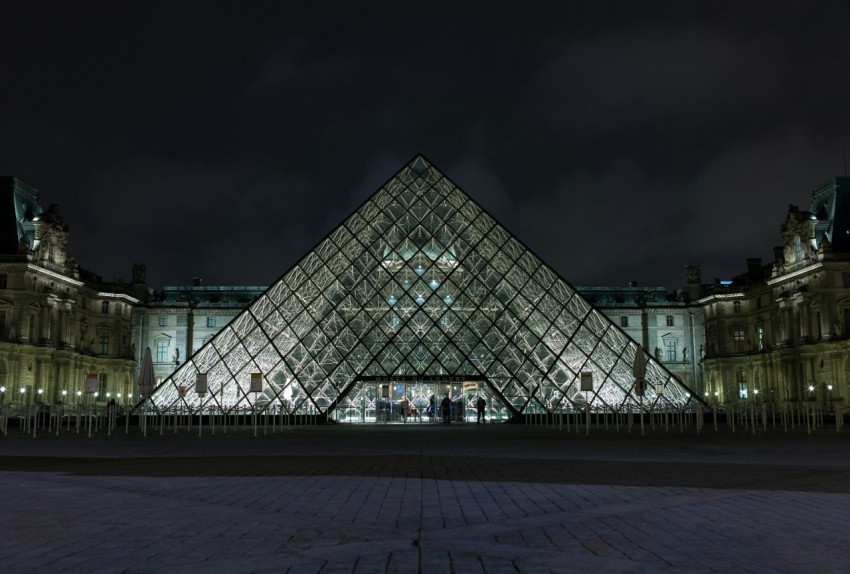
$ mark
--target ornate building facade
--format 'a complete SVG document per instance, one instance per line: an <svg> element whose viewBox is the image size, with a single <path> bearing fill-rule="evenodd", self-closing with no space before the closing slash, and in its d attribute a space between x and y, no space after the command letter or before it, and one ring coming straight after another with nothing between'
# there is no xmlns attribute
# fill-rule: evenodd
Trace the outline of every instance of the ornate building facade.
<svg viewBox="0 0 850 574"><path fill-rule="evenodd" d="M764 266L760 259L748 259L747 272L715 288L715 292L698 301L705 308L706 356L703 365L707 400L721 404L730 402L767 401L779 405L813 401L826 408L846 399L850 382L850 233L850 178L840 176L812 190L810 211L791 205L780 229L782 245L774 249L774 261Z"/></svg>
<svg viewBox="0 0 850 574"><path fill-rule="evenodd" d="M203 286L199 278L194 278L191 285L179 286L167 286L160 292L154 292L147 305L137 307L134 318L134 339L137 349L151 348L156 382L160 382L166 378L196 350L205 344L241 311L265 291L267 287L253 286Z"/></svg>
<svg viewBox="0 0 850 574"><path fill-rule="evenodd" d="M783 244L775 249L773 262L765 265L758 259L747 260L747 273L711 286L701 285L697 267L689 267L686 288L671 294L659 287L578 287L575 292L631 338L641 344L658 364L714 405L751 401L798 402L813 400L824 406L847 399L850 386L850 178L835 178L813 190L808 212L791 205L779 231ZM0 182L0 401L7 404L71 404L88 399L102 403L113 397L123 403L138 401L138 375L143 349L151 347L158 381L164 381L266 291L266 286L205 286L198 280L187 286L172 286L155 293L145 283L144 266L135 265L132 282L106 281L79 266L67 252L69 230L55 206L42 210L37 191L14 177L1 177ZM85 395L85 380L97 379L97 392Z"/></svg>
<svg viewBox="0 0 850 574"><path fill-rule="evenodd" d="M638 342L672 373L688 387L703 395L704 383L702 379L701 360L704 354L705 334L703 309L690 294L700 292L698 271L689 265L689 283L686 288L669 293L664 287L640 287L634 282L627 287L613 287L581 286L576 288L579 293L617 324L633 339Z"/></svg>
<svg viewBox="0 0 850 574"><path fill-rule="evenodd" d="M72 403L82 400L105 401L114 396L132 394L136 370L136 360L131 328L133 309L142 303L146 288L141 284L105 283L96 275L81 268L66 251L69 229L54 205L42 211L37 191L14 177L0 177L0 400L9 404L49 404ZM96 390L84 395L86 379L97 381Z"/></svg>

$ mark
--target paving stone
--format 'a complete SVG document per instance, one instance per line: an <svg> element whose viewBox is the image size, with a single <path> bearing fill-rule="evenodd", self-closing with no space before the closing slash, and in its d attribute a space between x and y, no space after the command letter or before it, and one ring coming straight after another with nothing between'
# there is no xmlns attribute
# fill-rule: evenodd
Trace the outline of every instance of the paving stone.
<svg viewBox="0 0 850 574"><path fill-rule="evenodd" d="M530 426L493 425L387 427L301 427L257 437L237 429L201 438L186 432L155 434L76 435L72 434L0 437L0 488L4 521L0 521L0 561L4 573L146 572L405 573L483 572L488 574L546 572L850 572L850 534L845 526L850 506L850 433L756 433L703 432L702 436L648 430L648 435L592 429L589 436Z"/></svg>

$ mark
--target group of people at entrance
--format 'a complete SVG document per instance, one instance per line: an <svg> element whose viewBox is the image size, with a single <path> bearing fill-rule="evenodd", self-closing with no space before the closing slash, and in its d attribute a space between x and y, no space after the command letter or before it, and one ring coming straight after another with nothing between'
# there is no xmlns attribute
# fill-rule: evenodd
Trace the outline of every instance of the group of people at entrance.
<svg viewBox="0 0 850 574"><path fill-rule="evenodd" d="M447 425L451 423L454 406L447 392L439 404L439 414L441 422ZM486 408L486 402L484 398L479 396L475 402L477 417L476 424L480 424L486 422L485 414ZM435 396L431 395L429 405L426 411L427 415L436 419L437 413L435 409ZM462 412L462 407L459 402L457 408Z"/></svg>

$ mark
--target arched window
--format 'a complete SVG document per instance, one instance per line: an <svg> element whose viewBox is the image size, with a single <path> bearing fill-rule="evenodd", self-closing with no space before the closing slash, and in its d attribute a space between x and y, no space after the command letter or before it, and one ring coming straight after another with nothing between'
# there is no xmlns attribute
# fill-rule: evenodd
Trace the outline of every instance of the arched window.
<svg viewBox="0 0 850 574"><path fill-rule="evenodd" d="M743 369L738 371L737 375L738 397L740 399L748 399L747 378L746 373Z"/></svg>

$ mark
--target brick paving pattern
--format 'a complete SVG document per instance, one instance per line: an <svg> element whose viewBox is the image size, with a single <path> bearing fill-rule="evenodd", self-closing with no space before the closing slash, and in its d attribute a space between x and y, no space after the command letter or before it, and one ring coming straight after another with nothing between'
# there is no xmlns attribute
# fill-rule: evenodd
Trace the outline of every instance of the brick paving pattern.
<svg viewBox="0 0 850 574"><path fill-rule="evenodd" d="M0 564L3 572L124 572L420 573L657 572L756 572L761 573L850 572L850 434L819 431L812 436L776 431L752 435L728 432L631 434L597 431L587 436L550 429L513 425L417 426L301 427L254 437L252 429L211 437L185 431L143 437L137 432L89 438L71 433L33 438L13 430L0 441Z"/></svg>

